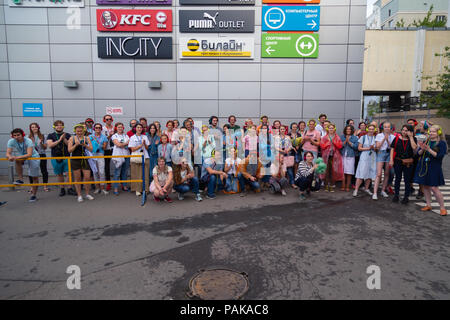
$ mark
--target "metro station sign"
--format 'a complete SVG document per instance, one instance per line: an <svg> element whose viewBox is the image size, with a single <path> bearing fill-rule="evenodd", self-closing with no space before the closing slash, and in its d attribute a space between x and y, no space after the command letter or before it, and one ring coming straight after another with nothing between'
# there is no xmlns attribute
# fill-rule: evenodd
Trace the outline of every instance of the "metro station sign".
<svg viewBox="0 0 450 320"><path fill-rule="evenodd" d="M126 31L131 32L172 32L172 10L133 10L111 9L97 9L97 31L116 32Z"/></svg>

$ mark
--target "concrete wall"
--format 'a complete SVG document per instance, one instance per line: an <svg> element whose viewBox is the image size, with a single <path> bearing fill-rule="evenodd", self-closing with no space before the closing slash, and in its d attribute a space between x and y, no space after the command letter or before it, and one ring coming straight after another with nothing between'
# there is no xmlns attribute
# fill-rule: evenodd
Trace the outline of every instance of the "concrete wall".
<svg viewBox="0 0 450 320"><path fill-rule="evenodd" d="M257 6L242 8L256 11L256 32L252 35L255 39L255 60L226 60L179 61L177 50L178 32L178 0L174 0L174 52L172 60L102 60L97 57L97 36L105 35L96 30L95 14L97 7L94 0L85 0L85 7L81 9L81 29L69 31L66 26L67 15L65 8L9 8L5 0L0 0L0 152L4 153L10 130L16 127L27 128L29 123L35 121L39 122L44 133L50 133L52 121L63 118L68 128L89 116L100 122L107 106L123 106L124 114L116 119L127 122L133 118L142 116L165 123L166 119L183 119L189 116L205 121L212 114L219 115L223 124L228 115L235 114L241 124L247 116L256 120L263 114L267 114L271 120L279 119L286 123L317 117L323 111L341 127L347 118L360 118L366 7L366 0L322 0L319 58L314 60L298 59L261 59L261 0L257 0ZM22 106L24 102L44 103L44 118L22 118ZM63 80L77 80L80 88L68 89L63 86ZM162 81L162 90L150 90L147 85L147 81ZM230 6L220 6L222 10L238 9ZM149 34L135 32L136 36ZM219 9L215 6L202 8ZM123 6L129 10L133 6ZM150 7L134 7L142 9Z"/></svg>

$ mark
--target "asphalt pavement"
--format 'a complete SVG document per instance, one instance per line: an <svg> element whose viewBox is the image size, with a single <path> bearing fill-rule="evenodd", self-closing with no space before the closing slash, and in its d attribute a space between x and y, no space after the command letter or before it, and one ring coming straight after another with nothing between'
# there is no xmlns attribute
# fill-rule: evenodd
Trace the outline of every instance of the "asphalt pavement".
<svg viewBox="0 0 450 320"><path fill-rule="evenodd" d="M97 196L95 200L79 204L73 196L59 198L55 188L49 193L39 192L37 203L28 203L26 187L19 191L0 191L0 201L9 201L0 211L0 299L189 299L187 295L190 280L199 270L220 267L247 273L250 285L244 299L450 299L450 250L447 243L450 235L450 219L434 213L422 213L414 202L406 206L382 199L376 202L364 195L354 199L350 193L320 191L301 203L297 191L290 189L287 197L267 193L249 195L244 198L234 195L220 195L214 200L205 200L197 204L191 194L182 202L175 200L173 204L148 202L143 208L135 195L129 194ZM72 265L79 266L81 271L81 290L68 290L66 269ZM381 289L370 290L367 286L367 267L377 265L381 272ZM445 176L450 177L450 160L445 159Z"/></svg>

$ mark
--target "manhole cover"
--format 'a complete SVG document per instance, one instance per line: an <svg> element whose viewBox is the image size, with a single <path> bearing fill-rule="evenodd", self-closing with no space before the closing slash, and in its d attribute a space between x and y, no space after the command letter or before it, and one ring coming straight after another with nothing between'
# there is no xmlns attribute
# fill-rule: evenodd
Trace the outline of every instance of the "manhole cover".
<svg viewBox="0 0 450 320"><path fill-rule="evenodd" d="M198 297L203 300L236 300L241 298L249 289L249 283L247 274L225 269L211 269L209 270L200 270L200 272L192 278L189 285L190 289L189 297Z"/></svg>

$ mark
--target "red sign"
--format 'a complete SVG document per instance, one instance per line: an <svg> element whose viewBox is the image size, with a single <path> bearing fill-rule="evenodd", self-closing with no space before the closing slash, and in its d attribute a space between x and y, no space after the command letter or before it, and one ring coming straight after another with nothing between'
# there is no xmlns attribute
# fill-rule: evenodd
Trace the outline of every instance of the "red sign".
<svg viewBox="0 0 450 320"><path fill-rule="evenodd" d="M97 9L97 30L111 32L119 31L138 32L140 31L145 32L172 32L172 10L132 10L110 9Z"/></svg>

